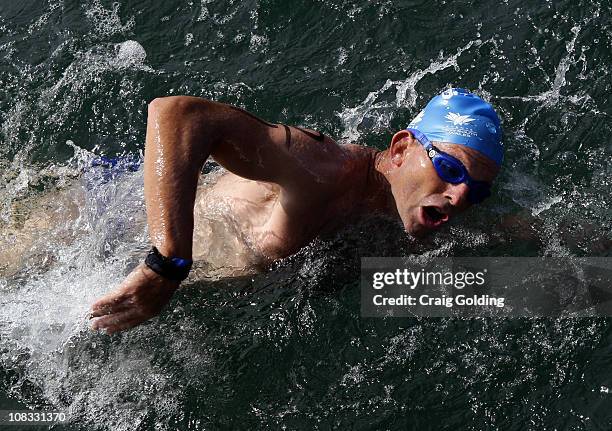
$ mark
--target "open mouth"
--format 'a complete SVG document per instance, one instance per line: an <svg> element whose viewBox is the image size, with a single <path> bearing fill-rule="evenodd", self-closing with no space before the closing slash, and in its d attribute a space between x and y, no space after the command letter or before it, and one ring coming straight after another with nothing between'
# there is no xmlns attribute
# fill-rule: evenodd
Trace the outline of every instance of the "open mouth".
<svg viewBox="0 0 612 431"><path fill-rule="evenodd" d="M423 219L425 223L424 224L431 227L436 227L442 224L449 219L448 215L440 211L437 207L433 206L422 206L422 213Z"/></svg>

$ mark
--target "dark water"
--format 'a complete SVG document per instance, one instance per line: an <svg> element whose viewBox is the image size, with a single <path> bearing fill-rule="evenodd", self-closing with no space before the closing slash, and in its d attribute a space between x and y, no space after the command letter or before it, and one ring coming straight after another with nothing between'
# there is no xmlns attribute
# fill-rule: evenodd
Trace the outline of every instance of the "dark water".
<svg viewBox="0 0 612 431"><path fill-rule="evenodd" d="M611 429L612 421L612 326L607 319L516 319L512 320L364 319L359 316L359 257L416 253L432 256L611 256L610 165L612 122L612 7L609 0L585 1L248 1L16 1L1 0L0 13L0 219L5 223L14 216L15 202L35 200L54 190L75 187L88 197L76 222L58 223L34 245L31 254L52 253L54 258L43 268L27 260L16 277L0 278L0 387L12 400L0 399L0 410L20 405L68 411L75 429L141 430L202 429ZM508 153L492 200L423 244L409 240L394 226L374 221L346 229L336 237L318 240L268 273L252 278L187 285L164 314L138 329L112 337L87 332L84 316L91 301L117 284L148 247L143 226L142 173L125 174L108 181L95 172L79 174L95 155L136 154L143 149L147 102L159 95L190 94L239 105L269 120L315 128L339 140L384 148L395 130L403 128L433 95L450 85L473 89L500 111ZM79 241L67 245L58 238L81 232Z"/></svg>

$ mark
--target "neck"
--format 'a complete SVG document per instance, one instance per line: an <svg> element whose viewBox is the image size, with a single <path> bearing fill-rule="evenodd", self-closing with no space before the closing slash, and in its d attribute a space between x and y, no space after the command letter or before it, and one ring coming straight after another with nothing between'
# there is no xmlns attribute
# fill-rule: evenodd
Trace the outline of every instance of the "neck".
<svg viewBox="0 0 612 431"><path fill-rule="evenodd" d="M368 212L373 213L381 213L393 217L397 216L397 212L395 203L387 176L390 171L390 162L388 150L372 152L369 157L365 183L362 196L364 209Z"/></svg>

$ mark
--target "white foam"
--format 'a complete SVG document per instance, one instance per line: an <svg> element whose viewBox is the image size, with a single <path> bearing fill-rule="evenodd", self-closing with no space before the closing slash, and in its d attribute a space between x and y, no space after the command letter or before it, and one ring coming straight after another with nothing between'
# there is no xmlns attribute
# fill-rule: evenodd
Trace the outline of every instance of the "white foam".
<svg viewBox="0 0 612 431"><path fill-rule="evenodd" d="M359 128L366 119L372 122L369 126L370 131L376 131L388 127L394 116L394 110L400 108L415 107L417 96L416 86L422 78L430 74L434 74L450 67L458 68L457 60L463 53L475 45L479 46L482 42L474 39L458 49L454 54L445 57L441 51L439 58L430 62L429 66L424 69L419 69L403 80L386 80L382 87L377 90L370 92L366 98L356 106L351 108L345 108L338 114L343 124L342 139L351 142L357 141L361 135ZM381 100L383 95L392 88L396 88L395 101Z"/></svg>
<svg viewBox="0 0 612 431"><path fill-rule="evenodd" d="M563 198L560 196L554 196L542 202L532 208L532 215L536 216L543 212L544 211L548 210L554 205L562 202Z"/></svg>
<svg viewBox="0 0 612 431"><path fill-rule="evenodd" d="M199 15L197 19L197 21L203 21L207 19L210 15L210 13L206 5L212 3L216 0L201 0L201 10Z"/></svg>
<svg viewBox="0 0 612 431"><path fill-rule="evenodd" d="M143 66L145 60L147 55L145 49L136 41L132 40L128 40L117 45L116 65L127 67L132 66Z"/></svg>
<svg viewBox="0 0 612 431"><path fill-rule="evenodd" d="M86 316L93 301L114 288L131 268L148 243L145 222L142 170L136 173L125 173L120 181L105 181L103 167L86 172L81 178L73 182L64 193L53 192L44 207L45 211L58 214L53 224L41 227L29 253L25 255L21 270L16 276L0 276L0 332L3 347L0 351L0 364L3 369L13 370L19 377L14 389L19 393L22 384L34 383L44 399L57 405L65 405L62 395L69 386L74 396L67 409L82 419L94 421L96 412L108 411L106 403L117 401L112 398L119 391L132 390L136 374L125 368L139 366L147 371L143 375L143 383L150 381L155 373L147 356L129 357L129 351L122 349L113 355L117 356L106 369L88 361L89 353L80 350L95 349L87 339L95 336L89 331ZM130 429L131 421L127 416L137 414L137 407L110 420L116 426L108 429ZM91 391L80 392L73 389L86 382L91 386ZM78 210L69 217L67 208L75 205ZM32 213L39 215L42 208L32 207ZM74 366L74 362L83 360L83 366Z"/></svg>
<svg viewBox="0 0 612 431"><path fill-rule="evenodd" d="M573 36L571 40L566 43L566 55L561 59L556 68L554 77L552 80L550 89L541 93L535 95L521 96L501 96L497 98L501 100L506 99L512 100L531 101L541 102L538 108L538 111L545 107L551 106L557 104L562 98L561 93L561 89L568 84L566 77L567 73L572 65L576 64L577 60L574 58L575 44L581 28L578 24L571 29Z"/></svg>
<svg viewBox="0 0 612 431"><path fill-rule="evenodd" d="M135 25L134 17L131 17L123 24L119 15L119 8L120 4L116 2L112 4L112 9L106 9L100 2L100 0L94 0L84 4L85 14L92 23L93 25L93 31L100 36L107 37L119 34L123 34L127 33L133 29Z"/></svg>
<svg viewBox="0 0 612 431"><path fill-rule="evenodd" d="M26 101L17 99L5 115L2 125L2 134L5 138L2 147L3 152L15 149L15 154L10 162L0 171L0 220L6 220L10 215L10 207L12 200L26 196L31 190L31 186L35 185L47 175L53 178L58 176L54 169L58 166L50 166L42 170L37 167L28 168L28 161L34 148L41 143L33 131L52 125L58 128L65 126L68 118L82 108L82 102L98 89L101 75L109 71L123 74L128 69L136 69L149 72L155 71L144 64L146 52L140 44L132 39L121 43L94 46L86 51L73 53L74 61L67 66L59 79L40 90L35 99ZM51 57L63 55L64 51L71 49L71 45L66 42L57 47ZM22 70L24 76L30 76L36 71Z"/></svg>
<svg viewBox="0 0 612 431"><path fill-rule="evenodd" d="M345 64L348 58L348 53L347 49L341 47L337 49L338 56L337 65L339 66Z"/></svg>
<svg viewBox="0 0 612 431"><path fill-rule="evenodd" d="M266 52L268 47L269 41L267 37L263 35L252 34L251 36L250 43L250 51L254 53L257 52Z"/></svg>

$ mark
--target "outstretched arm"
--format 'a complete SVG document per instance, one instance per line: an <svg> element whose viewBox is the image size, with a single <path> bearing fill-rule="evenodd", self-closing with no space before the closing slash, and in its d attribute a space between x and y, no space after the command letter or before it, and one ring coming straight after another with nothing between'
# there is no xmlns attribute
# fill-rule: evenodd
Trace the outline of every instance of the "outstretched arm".
<svg viewBox="0 0 612 431"><path fill-rule="evenodd" d="M339 151L339 147L321 135L315 135L308 139L289 140L291 132L287 126L268 123L238 108L195 97L178 96L156 99L149 105L146 138L144 172L144 187L148 224L151 242L165 256L192 259L193 214L198 178L205 162L210 155L229 171L248 179L273 182L281 186L283 203L291 207L292 201L299 202L300 191L317 183L308 169L308 158L320 152L308 151L311 144L325 145L328 151ZM92 306L93 328L106 330L110 333L133 327L159 313L178 287L179 283L165 279L143 264L135 269L117 289L99 300Z"/></svg>

